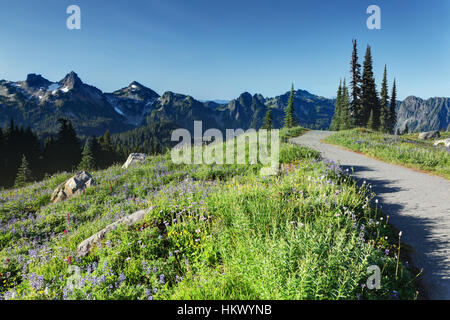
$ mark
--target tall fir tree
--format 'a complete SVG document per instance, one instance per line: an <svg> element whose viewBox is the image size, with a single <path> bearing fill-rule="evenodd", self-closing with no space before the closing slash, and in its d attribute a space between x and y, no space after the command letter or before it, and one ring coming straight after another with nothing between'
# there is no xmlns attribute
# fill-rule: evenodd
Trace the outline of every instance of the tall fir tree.
<svg viewBox="0 0 450 320"><path fill-rule="evenodd" d="M338 131L340 126L341 118L341 107L342 87L342 80L340 80L336 98L335 109L333 117L330 126L330 130L333 131Z"/></svg>
<svg viewBox="0 0 450 320"><path fill-rule="evenodd" d="M396 89L396 80L394 79L390 104L389 115L389 122L388 129L390 133L394 133L395 128L397 124L397 120L396 97L397 94Z"/></svg>
<svg viewBox="0 0 450 320"><path fill-rule="evenodd" d="M365 58L363 65L363 70L361 92L361 126L367 126L371 111L373 113L373 120L372 127L374 130L378 130L380 123L380 108L379 101L373 72L372 61L371 48L368 44L367 48Z"/></svg>
<svg viewBox="0 0 450 320"><path fill-rule="evenodd" d="M92 150L92 146L91 139L87 139L85 143L84 148L82 154L82 159L78 167L79 170L91 171L96 169L96 163L94 155Z"/></svg>
<svg viewBox="0 0 450 320"><path fill-rule="evenodd" d="M17 175L15 181L15 187L22 187L26 185L27 183L31 181L31 175L32 175L31 171L29 167L29 164L25 156L23 154L21 164L18 170Z"/></svg>
<svg viewBox="0 0 450 320"><path fill-rule="evenodd" d="M375 122L374 111L372 110L371 109L367 125L367 129L368 128L372 130L377 130L376 127Z"/></svg>
<svg viewBox="0 0 450 320"><path fill-rule="evenodd" d="M341 98L341 104L340 109L341 107L340 116L340 123L339 130L345 130L350 129L353 127L353 123L351 115L351 109L349 91L346 83L346 79L344 78L342 91Z"/></svg>
<svg viewBox="0 0 450 320"><path fill-rule="evenodd" d="M389 122L390 115L389 106L388 88L387 79L387 69L386 65L385 65L383 77L380 94L380 131L381 131L385 133L391 133Z"/></svg>
<svg viewBox="0 0 450 320"><path fill-rule="evenodd" d="M72 170L77 167L81 159L81 145L71 121L60 117L59 121L61 126L58 135L56 143L58 148L59 153L59 157L56 161L56 168L59 170L64 171L62 170L68 171Z"/></svg>
<svg viewBox="0 0 450 320"><path fill-rule="evenodd" d="M362 126L361 103L361 66L358 61L357 42L356 40L352 40L353 48L351 62L351 80L350 84L351 88L350 116L352 123L352 125L357 126Z"/></svg>
<svg viewBox="0 0 450 320"><path fill-rule="evenodd" d="M294 86L292 83L288 104L286 108L285 113L284 126L287 128L291 128L297 126L298 123L294 113Z"/></svg>
<svg viewBox="0 0 450 320"><path fill-rule="evenodd" d="M269 130L273 129L273 125L272 110L270 106L267 106L267 110L264 118L263 123L262 129L266 129Z"/></svg>

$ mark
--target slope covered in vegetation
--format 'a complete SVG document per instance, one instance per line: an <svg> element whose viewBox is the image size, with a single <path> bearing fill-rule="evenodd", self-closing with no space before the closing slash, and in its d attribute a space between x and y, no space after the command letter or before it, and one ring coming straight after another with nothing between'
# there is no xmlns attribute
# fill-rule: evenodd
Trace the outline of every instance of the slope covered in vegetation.
<svg viewBox="0 0 450 320"><path fill-rule="evenodd" d="M396 257L398 238L380 212L369 205L372 196L367 190L359 188L336 164L321 160L317 152L303 147L282 143L280 149L281 170L277 176L259 176L260 165L173 165L169 154L152 157L144 164L127 170L117 166L91 173L98 185L86 190L85 194L57 204L50 204L50 195L56 186L71 176L68 172L57 175L40 183L19 189L4 191L0 194L0 293L3 299L359 299L413 299L416 294L413 273ZM140 224L129 227L122 226L108 234L87 258L76 258L76 249L79 243L111 223L138 210L154 207ZM367 270L370 265L378 265L381 270L381 290L370 290L365 286L368 277ZM282 131L282 139L303 132L299 127ZM74 267L81 271L77 277Z"/></svg>
<svg viewBox="0 0 450 320"><path fill-rule="evenodd" d="M351 130L341 131L326 138L324 142L342 146L354 151L360 152L387 162L397 164L403 165L410 168L422 170L439 175L450 180L450 150L442 146L435 146L429 141L418 140L418 134L412 134L400 136L385 134L370 130L360 128ZM442 139L447 137L448 133L443 133Z"/></svg>

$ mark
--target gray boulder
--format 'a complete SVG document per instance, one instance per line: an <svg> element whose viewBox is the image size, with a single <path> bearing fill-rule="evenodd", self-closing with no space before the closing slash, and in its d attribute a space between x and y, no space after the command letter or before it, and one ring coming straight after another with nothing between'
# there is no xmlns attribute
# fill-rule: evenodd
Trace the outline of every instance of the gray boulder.
<svg viewBox="0 0 450 320"><path fill-rule="evenodd" d="M426 140L430 139L439 138L440 136L440 135L439 131L430 131L428 132L423 132L419 134L418 138L421 140Z"/></svg>
<svg viewBox="0 0 450 320"><path fill-rule="evenodd" d="M143 210L138 211L111 224L82 242L77 248L77 257L83 257L88 256L94 246L98 245L108 232L116 229L120 225L126 225L130 226L139 222L143 220L146 214L153 210L156 207L150 207L150 208Z"/></svg>
<svg viewBox="0 0 450 320"><path fill-rule="evenodd" d="M450 138L445 139L439 140L434 143L434 146L437 146L443 144L445 147L450 148Z"/></svg>
<svg viewBox="0 0 450 320"><path fill-rule="evenodd" d="M123 166L121 167L125 169L131 166L135 166L136 164L145 162L147 158L147 155L140 153L134 153L130 154L127 160Z"/></svg>
<svg viewBox="0 0 450 320"><path fill-rule="evenodd" d="M75 175L65 182L59 185L54 191L50 199L52 203L57 203L68 199L74 196L81 194L85 190L90 187L95 185L95 181L89 173L85 171L81 171Z"/></svg>

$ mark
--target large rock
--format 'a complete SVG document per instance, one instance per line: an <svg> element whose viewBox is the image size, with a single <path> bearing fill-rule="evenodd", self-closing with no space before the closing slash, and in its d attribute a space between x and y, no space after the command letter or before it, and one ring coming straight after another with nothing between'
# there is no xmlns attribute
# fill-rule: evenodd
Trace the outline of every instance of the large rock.
<svg viewBox="0 0 450 320"><path fill-rule="evenodd" d="M145 215L156 207L150 207L150 208L143 210L138 211L111 224L82 242L77 248L77 257L83 257L87 256L91 252L92 248L98 244L105 236L109 232L116 229L120 225L132 225L144 219Z"/></svg>
<svg viewBox="0 0 450 320"><path fill-rule="evenodd" d="M419 134L418 138L421 140L426 140L430 139L439 138L440 136L440 135L439 131L430 131L428 132L423 132Z"/></svg>
<svg viewBox="0 0 450 320"><path fill-rule="evenodd" d="M51 202L55 203L63 201L81 193L88 188L95 185L95 181L89 173L85 171L81 171L75 175L65 182L59 185L54 191L51 197Z"/></svg>
<svg viewBox="0 0 450 320"><path fill-rule="evenodd" d="M125 164L121 167L125 169L131 166L133 166L139 163L142 163L146 161L147 157L147 155L140 153L134 153L130 154Z"/></svg>
<svg viewBox="0 0 450 320"><path fill-rule="evenodd" d="M437 146L443 144L445 147L450 148L450 138L446 138L448 139L439 140L434 143L434 146Z"/></svg>

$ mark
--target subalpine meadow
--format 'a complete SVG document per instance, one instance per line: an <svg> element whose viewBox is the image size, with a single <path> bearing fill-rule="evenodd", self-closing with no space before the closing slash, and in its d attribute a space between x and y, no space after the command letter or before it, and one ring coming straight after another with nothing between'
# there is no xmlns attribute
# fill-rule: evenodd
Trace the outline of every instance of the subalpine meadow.
<svg viewBox="0 0 450 320"><path fill-rule="evenodd" d="M370 202L374 196L368 188L361 188L337 165L321 159L317 151L284 142L289 137L297 136L306 130L299 127L281 130L280 171L278 175L264 177L259 175L260 165L189 165L172 163L169 153L152 157L144 164L124 170L118 165L91 173L97 184L82 195L57 204L50 204L50 195L57 186L69 178L73 173L62 173L22 188L0 192L0 292L2 299L413 299L417 297L416 276L406 261L400 260L399 234L390 227L388 218ZM84 258L76 258L76 248L82 241L111 223L138 210L154 207L139 224L130 227L122 226L109 233L90 255ZM367 289L368 268L372 264L381 268L381 290ZM80 268L80 277L73 287L75 266Z"/></svg>

